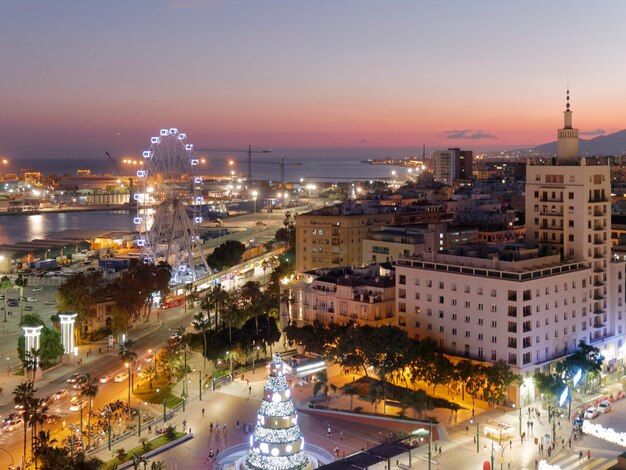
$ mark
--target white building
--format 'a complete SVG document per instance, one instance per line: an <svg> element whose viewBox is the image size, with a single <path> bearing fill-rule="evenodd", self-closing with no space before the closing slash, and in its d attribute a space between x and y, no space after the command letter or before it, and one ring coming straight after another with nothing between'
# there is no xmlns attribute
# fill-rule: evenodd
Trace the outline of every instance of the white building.
<svg viewBox="0 0 626 470"><path fill-rule="evenodd" d="M537 370L546 370L554 360L574 351L580 339L599 348L609 363L623 360L624 262L610 256L609 166L587 164L586 159L578 157L578 132L573 127L569 102L565 112L565 127L558 131L558 156L548 165L530 161L527 168L526 200L527 246L518 243L499 249L485 247L458 249L453 252L425 253L420 257L400 260L396 268L397 281L398 322L405 325L412 338L433 337L441 347L452 354L493 362L503 359L516 371L528 378ZM521 391L512 387L509 398L514 402L526 401L534 392L529 380Z"/></svg>
<svg viewBox="0 0 626 470"><path fill-rule="evenodd" d="M434 180L452 186L457 180L468 180L472 178L473 164L473 152L456 148L450 148L446 150L435 151L433 155L434 167Z"/></svg>

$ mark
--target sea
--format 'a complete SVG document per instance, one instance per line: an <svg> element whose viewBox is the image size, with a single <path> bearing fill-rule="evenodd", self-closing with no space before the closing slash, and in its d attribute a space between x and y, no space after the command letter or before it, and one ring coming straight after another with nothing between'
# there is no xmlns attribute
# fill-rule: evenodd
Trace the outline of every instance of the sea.
<svg viewBox="0 0 626 470"><path fill-rule="evenodd" d="M254 180L280 181L281 173L280 169L281 155L285 155L285 181L311 183L328 182L344 182L350 180L390 179L394 170L400 175L408 169L384 165L372 165L365 163L368 159L419 157L422 149L410 148L369 148L286 148L272 149L272 153L253 154L252 176ZM0 216L0 243L14 243L36 239L44 239L52 233L70 229L95 230L135 230L133 211L114 210L110 211L33 214L20 214ZM77 169L90 169L95 175L115 172L104 154L101 158L75 159L39 159L14 161L11 166L38 171L46 174L76 174ZM200 173L204 175L226 175L232 170L238 175L247 176L247 153L220 152L201 152L198 157L205 158L205 163L200 165ZM231 167L228 163L229 159L235 162ZM120 160L119 167L125 169Z"/></svg>

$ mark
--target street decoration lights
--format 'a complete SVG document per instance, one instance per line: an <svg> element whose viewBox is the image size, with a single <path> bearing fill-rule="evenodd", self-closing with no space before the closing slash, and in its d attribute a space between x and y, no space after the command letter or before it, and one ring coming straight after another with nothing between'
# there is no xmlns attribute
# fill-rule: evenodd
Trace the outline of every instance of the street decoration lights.
<svg viewBox="0 0 626 470"><path fill-rule="evenodd" d="M259 195L258 191L254 190L253 189L252 193L254 205L254 213L256 213L256 208L258 193Z"/></svg>
<svg viewBox="0 0 626 470"><path fill-rule="evenodd" d="M61 335L62 343L65 355L71 355L74 349L74 329L75 321L77 317L77 313L64 313L59 315L61 327Z"/></svg>

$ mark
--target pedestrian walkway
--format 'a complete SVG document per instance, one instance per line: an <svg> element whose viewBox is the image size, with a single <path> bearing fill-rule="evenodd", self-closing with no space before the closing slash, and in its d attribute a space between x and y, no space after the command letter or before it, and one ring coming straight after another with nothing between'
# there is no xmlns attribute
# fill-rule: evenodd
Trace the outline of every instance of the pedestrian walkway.
<svg viewBox="0 0 626 470"><path fill-rule="evenodd" d="M573 470L577 469L592 470L607 470L615 464L615 457L602 457L589 459L584 454L582 460L578 454L570 455L563 453L554 459L551 459L550 464L559 467L563 470Z"/></svg>

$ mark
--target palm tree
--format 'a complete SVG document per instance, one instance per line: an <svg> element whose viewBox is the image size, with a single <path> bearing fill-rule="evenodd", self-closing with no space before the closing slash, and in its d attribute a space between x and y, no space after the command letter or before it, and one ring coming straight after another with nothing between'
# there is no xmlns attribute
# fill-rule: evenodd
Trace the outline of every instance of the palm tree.
<svg viewBox="0 0 626 470"><path fill-rule="evenodd" d="M226 317L226 323L228 327L229 335L229 344L232 344L232 330L233 326L238 326L243 319L245 315L243 310L239 307L238 302L234 302L227 306L222 315L223 318Z"/></svg>
<svg viewBox="0 0 626 470"><path fill-rule="evenodd" d="M149 366L145 368L144 368L142 373L144 378L148 380L149 382L149 387L151 391L153 387L153 380L156 378L157 374L156 368L153 366Z"/></svg>
<svg viewBox="0 0 626 470"><path fill-rule="evenodd" d="M210 327L210 317L204 315L202 311L201 311L194 315L192 323L196 331L200 331L202 335L204 344L203 357L203 374L206 366L207 346L207 342L206 333Z"/></svg>
<svg viewBox="0 0 626 470"><path fill-rule="evenodd" d="M131 387L132 377L133 363L137 358L137 354L134 349L135 347L135 343L132 339L127 339L119 345L119 351L118 355L120 359L125 365L128 369L129 376L128 379L128 402L129 416L130 414L130 403Z"/></svg>
<svg viewBox="0 0 626 470"><path fill-rule="evenodd" d="M220 317L223 308L225 304L229 298L229 292L225 290L221 284L217 284L209 291L208 296L210 303L215 309L215 331L219 331L218 330L220 323Z"/></svg>
<svg viewBox="0 0 626 470"><path fill-rule="evenodd" d="M24 369L27 371L32 371L31 383L34 383L36 377L37 367L38 369L39 350L35 350L33 347L29 352L25 352L23 363Z"/></svg>
<svg viewBox="0 0 626 470"><path fill-rule="evenodd" d="M354 410L353 409L353 397L359 395L359 391L357 387L352 383L348 383L342 387L341 390L342 393L350 397L350 411Z"/></svg>
<svg viewBox="0 0 626 470"><path fill-rule="evenodd" d="M98 381L96 378L92 378L88 372L85 376L86 380L85 380L83 388L81 391L81 396L88 398L88 424L87 426L88 448L90 447L91 437L91 423L92 405L93 399L97 396L99 389Z"/></svg>
<svg viewBox="0 0 626 470"><path fill-rule="evenodd" d="M266 275L267 270L272 267L272 263L271 258L266 258L261 262L261 266L263 270L264 276L263 284L267 284L267 280Z"/></svg>
<svg viewBox="0 0 626 470"><path fill-rule="evenodd" d="M314 399L321 391L325 395L327 395L329 387L328 384L328 377L326 371L322 371L317 373L315 377L316 381L313 388L313 395Z"/></svg>
<svg viewBox="0 0 626 470"><path fill-rule="evenodd" d="M20 274L14 283L14 288L19 289L20 293L20 297L19 301L20 305L20 319L22 318L23 312L23 289L27 286L28 280L27 278Z"/></svg>
<svg viewBox="0 0 626 470"><path fill-rule="evenodd" d="M256 307L258 306L258 301L261 296L260 284L255 281L248 281L242 286L241 291L241 297L246 300L248 304L253 310L255 320L256 336L258 339L259 335L258 316L260 312L260 309Z"/></svg>
<svg viewBox="0 0 626 470"><path fill-rule="evenodd" d="M151 470L167 470L163 461L153 461L151 465Z"/></svg>
<svg viewBox="0 0 626 470"><path fill-rule="evenodd" d="M23 407L24 415L29 417L33 403L35 391L34 386L32 382L22 382L13 390L13 400L16 406ZM23 458L25 463L27 461L26 457L27 431L28 426L24 423L23 432Z"/></svg>
<svg viewBox="0 0 626 470"><path fill-rule="evenodd" d="M4 296L4 322L7 322L7 315L8 307L7 296L8 298L7 292L13 285L12 281L11 280L8 276L4 275L0 280L0 288L3 292Z"/></svg>
<svg viewBox="0 0 626 470"><path fill-rule="evenodd" d="M384 392L383 387L381 382L377 381L373 382L370 382L368 392L368 398L370 402L374 405L374 413L377 414L377 406L380 401L384 399Z"/></svg>
<svg viewBox="0 0 626 470"><path fill-rule="evenodd" d="M29 425L31 428L31 454L33 455L35 462L35 468L37 468L37 459L35 454L35 450L37 431L37 425L43 425L47 418L47 407L44 400L39 398L33 397L29 407L31 412L27 415L25 412L23 416L25 426Z"/></svg>

